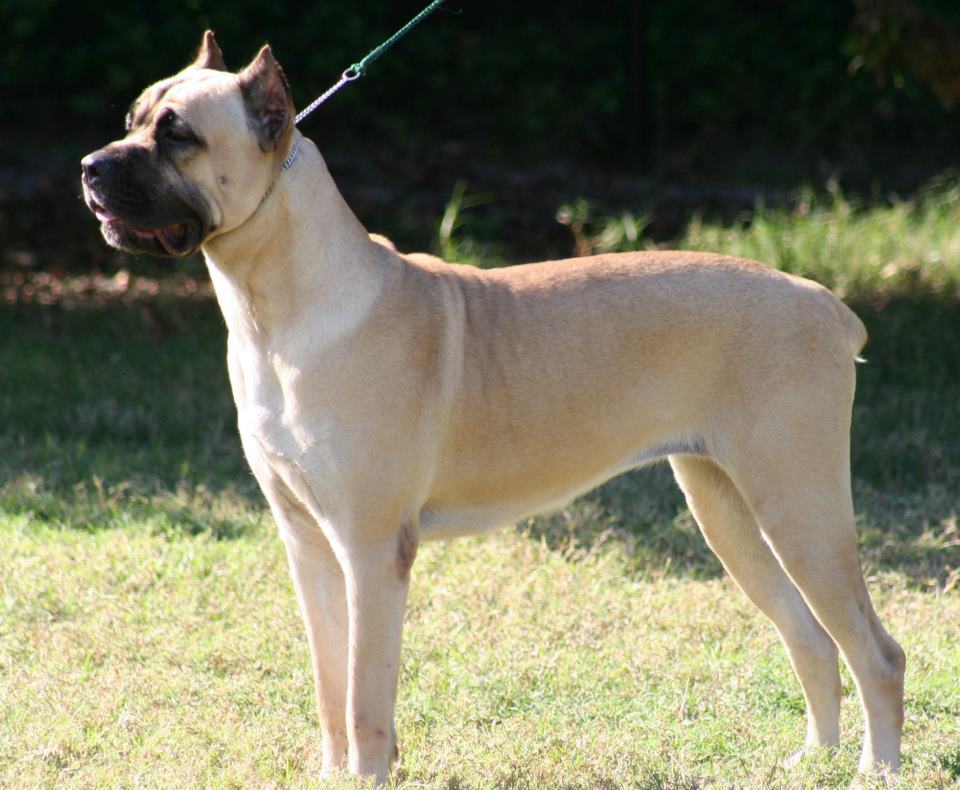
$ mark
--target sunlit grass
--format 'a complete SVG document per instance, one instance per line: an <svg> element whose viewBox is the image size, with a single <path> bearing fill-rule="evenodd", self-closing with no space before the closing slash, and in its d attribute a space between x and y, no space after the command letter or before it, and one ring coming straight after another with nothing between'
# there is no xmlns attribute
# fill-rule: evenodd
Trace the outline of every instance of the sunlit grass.
<svg viewBox="0 0 960 790"><path fill-rule="evenodd" d="M840 786L852 779L861 727L859 708L847 679L842 750L788 774L779 763L803 738L802 700L776 635L726 579L693 580L651 569L639 574L614 543L574 557L510 531L494 537L427 546L417 564L407 623L398 719L403 757L396 784L411 787L674 787L713 784L757 787ZM0 725L0 784L6 787L204 786L317 787L318 739L305 643L279 543L265 524L234 540L217 540L208 534L170 536L132 528L89 533L45 528L7 517L0 532L4 563ZM911 655L903 788L949 786L960 735L957 707L960 657L960 597L913 592L896 573L883 573L870 584L879 609Z"/></svg>

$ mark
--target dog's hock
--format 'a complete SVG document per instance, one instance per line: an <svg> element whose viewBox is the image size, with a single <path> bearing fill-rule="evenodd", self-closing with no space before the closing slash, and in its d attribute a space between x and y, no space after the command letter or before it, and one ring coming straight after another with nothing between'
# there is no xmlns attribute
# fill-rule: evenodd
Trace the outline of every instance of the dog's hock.
<svg viewBox="0 0 960 790"><path fill-rule="evenodd" d="M264 45L254 60L239 76L241 90L251 125L257 135L261 149L265 151L276 149L278 142L291 126L295 113L288 82L269 45Z"/></svg>
<svg viewBox="0 0 960 790"><path fill-rule="evenodd" d="M208 69L223 71L228 70L221 50L215 40L213 30L207 30L204 34L195 61L191 64L191 68Z"/></svg>

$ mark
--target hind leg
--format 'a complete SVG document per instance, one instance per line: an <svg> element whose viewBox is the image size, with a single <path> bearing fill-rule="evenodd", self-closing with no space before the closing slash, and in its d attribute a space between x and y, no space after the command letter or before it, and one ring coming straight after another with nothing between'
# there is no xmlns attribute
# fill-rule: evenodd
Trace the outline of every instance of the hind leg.
<svg viewBox="0 0 960 790"><path fill-rule="evenodd" d="M750 510L726 473L711 459L676 455L668 458L677 480L708 544L749 599L771 619L777 628L802 687L807 707L807 729L805 747L797 756L820 746L836 746L839 741L840 683L838 653L836 646L817 621L763 538Z"/></svg>
<svg viewBox="0 0 960 790"><path fill-rule="evenodd" d="M813 397L804 402L807 408L770 414L770 422L756 421L755 441L747 453L727 467L779 560L812 611L839 648L855 680L865 716L865 740L859 766L863 772L899 768L903 707L904 652L883 628L871 604L859 564L849 479L848 422L835 412L830 420L830 403Z"/></svg>

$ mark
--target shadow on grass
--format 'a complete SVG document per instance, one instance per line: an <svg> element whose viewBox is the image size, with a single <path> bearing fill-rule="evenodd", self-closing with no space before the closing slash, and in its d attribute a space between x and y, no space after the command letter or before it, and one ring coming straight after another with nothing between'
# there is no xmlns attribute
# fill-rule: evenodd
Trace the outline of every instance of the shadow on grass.
<svg viewBox="0 0 960 790"><path fill-rule="evenodd" d="M957 749L952 752L941 756L938 759L939 764L952 780L956 780L960 779L960 749Z"/></svg>
<svg viewBox="0 0 960 790"><path fill-rule="evenodd" d="M92 308L24 305L3 308L0 318L0 509L9 514L28 514L42 522L87 529L107 528L140 519L165 532L208 532L222 538L239 537L258 523L265 506L242 456L224 360L226 334L215 303L209 299L157 299ZM866 365L860 366L852 445L856 505L867 567L903 570L920 586L955 584L960 561L960 538L957 534L960 482L960 313L957 295L917 291L849 300L870 329ZM715 577L722 569L705 546L665 465L622 475L558 514L528 521L522 531L572 555L614 542L640 573L657 572Z"/></svg>
<svg viewBox="0 0 960 790"><path fill-rule="evenodd" d="M238 537L257 521L247 513L263 510L263 501L242 456L225 366L225 331L215 303L209 299L160 299L108 305L99 308L21 305L3 308L0 324L0 510L9 515L28 515L41 523L96 530L141 520L160 530L193 533L206 530L221 538Z"/></svg>

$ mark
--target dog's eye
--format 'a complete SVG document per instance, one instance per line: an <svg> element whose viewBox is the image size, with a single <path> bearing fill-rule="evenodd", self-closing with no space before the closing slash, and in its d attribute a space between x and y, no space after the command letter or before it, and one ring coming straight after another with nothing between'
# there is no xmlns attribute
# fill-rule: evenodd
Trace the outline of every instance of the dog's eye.
<svg viewBox="0 0 960 790"><path fill-rule="evenodd" d="M155 136L158 141L174 143L191 143L198 142L198 138L182 120L178 117L174 111L166 109L157 120Z"/></svg>
<svg viewBox="0 0 960 790"><path fill-rule="evenodd" d="M173 142L191 142L196 141L196 137L192 133L185 129L174 126L164 131L163 135L163 139Z"/></svg>

